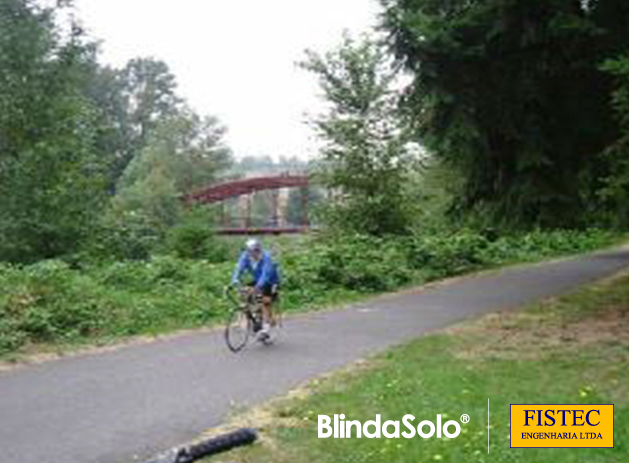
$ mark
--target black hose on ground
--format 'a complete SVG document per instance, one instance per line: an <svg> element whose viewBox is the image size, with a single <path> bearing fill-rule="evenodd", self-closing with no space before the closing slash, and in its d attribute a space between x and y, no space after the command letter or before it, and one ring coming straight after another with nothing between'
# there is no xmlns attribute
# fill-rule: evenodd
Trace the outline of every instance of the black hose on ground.
<svg viewBox="0 0 629 463"><path fill-rule="evenodd" d="M189 446L176 449L158 458L146 463L192 463L204 457L228 451L234 448L251 444L257 439L257 432L253 429L247 428L243 428L238 430L203 441Z"/></svg>

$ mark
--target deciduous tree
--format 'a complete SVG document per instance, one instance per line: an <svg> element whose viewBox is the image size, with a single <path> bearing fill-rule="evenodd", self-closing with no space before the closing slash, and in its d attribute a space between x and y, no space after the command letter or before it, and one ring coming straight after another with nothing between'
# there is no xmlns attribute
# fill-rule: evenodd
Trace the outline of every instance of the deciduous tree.
<svg viewBox="0 0 629 463"><path fill-rule="evenodd" d="M104 189L102 168L94 148L96 125L95 111L80 91L92 50L79 27L73 23L69 27L69 34L63 34L54 19L62 6L45 8L30 0L0 0L0 199L0 259L23 262L72 252L91 231L95 217L101 212Z"/></svg>
<svg viewBox="0 0 629 463"><path fill-rule="evenodd" d="M324 143L321 153L322 157L318 170L325 186L336 193L337 201L333 202L327 216L332 225L360 232L373 234L404 233L407 223L404 193L404 175L408 168L409 152L407 148L408 135L397 112L397 95L392 89L394 74L388 65L386 53L371 39L367 38L357 41L345 34L342 44L337 48L323 55L310 51L301 66L317 75L328 111L314 119L313 123Z"/></svg>

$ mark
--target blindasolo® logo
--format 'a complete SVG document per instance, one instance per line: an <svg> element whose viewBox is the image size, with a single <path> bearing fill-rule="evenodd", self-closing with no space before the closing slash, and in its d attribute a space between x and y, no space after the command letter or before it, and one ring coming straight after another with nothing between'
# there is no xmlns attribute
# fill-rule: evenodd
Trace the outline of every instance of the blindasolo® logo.
<svg viewBox="0 0 629 463"><path fill-rule="evenodd" d="M336 415L332 418L326 415L318 415L318 438L343 438L347 439L354 437L359 438L363 436L369 439L376 438L400 438L401 422L389 420L382 423L381 415L377 414L375 420L366 421L363 425L360 421L345 421L345 414ZM457 421L450 420L443 423L441 414L437 415L436 425L431 421L425 420L416 425L414 424L415 416L408 414L402 418L402 423L406 431L401 433L402 438L410 439L418 436L425 439L429 439L436 435L439 440L443 436L450 439L458 437L461 431L461 427ZM469 423L470 419L469 415L463 414L460 421L465 424Z"/></svg>
<svg viewBox="0 0 629 463"><path fill-rule="evenodd" d="M614 448L614 405L564 405L550 404L516 405L512 404L510 412L511 448Z"/></svg>

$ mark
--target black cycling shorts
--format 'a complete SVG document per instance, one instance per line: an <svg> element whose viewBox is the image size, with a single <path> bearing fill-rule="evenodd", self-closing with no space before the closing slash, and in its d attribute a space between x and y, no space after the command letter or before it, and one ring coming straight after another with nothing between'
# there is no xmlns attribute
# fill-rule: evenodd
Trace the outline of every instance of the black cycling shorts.
<svg viewBox="0 0 629 463"><path fill-rule="evenodd" d="M279 289L279 285L265 284L262 288L262 292L263 296L270 297L274 300L278 299Z"/></svg>

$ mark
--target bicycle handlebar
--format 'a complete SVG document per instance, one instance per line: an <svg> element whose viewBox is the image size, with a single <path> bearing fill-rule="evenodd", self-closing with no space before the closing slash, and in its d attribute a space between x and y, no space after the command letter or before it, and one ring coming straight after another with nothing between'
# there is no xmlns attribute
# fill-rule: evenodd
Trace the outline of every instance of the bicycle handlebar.
<svg viewBox="0 0 629 463"><path fill-rule="evenodd" d="M224 290L224 296L228 299L235 303L241 302L233 295L235 290L237 290L238 294L241 299L247 298L250 296L254 296L260 299L261 295L255 292L250 290L250 287L244 287L242 286L234 287L234 285L227 285Z"/></svg>

